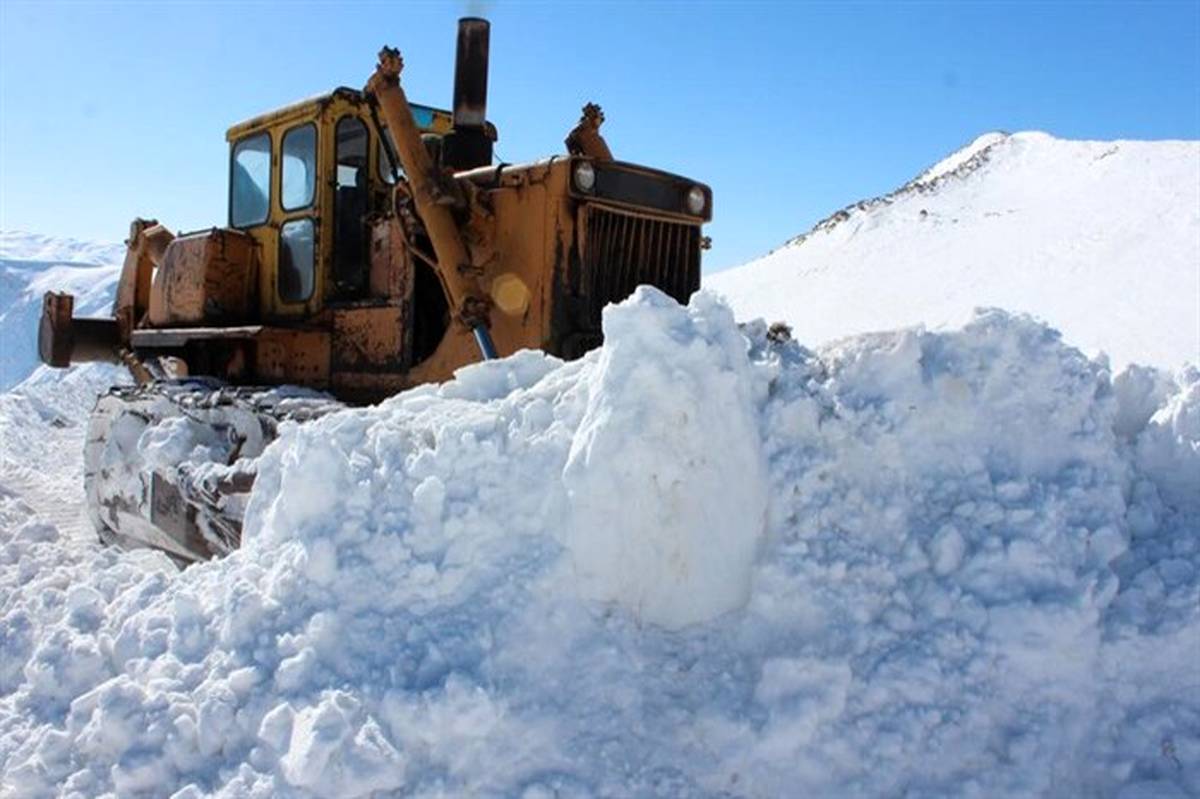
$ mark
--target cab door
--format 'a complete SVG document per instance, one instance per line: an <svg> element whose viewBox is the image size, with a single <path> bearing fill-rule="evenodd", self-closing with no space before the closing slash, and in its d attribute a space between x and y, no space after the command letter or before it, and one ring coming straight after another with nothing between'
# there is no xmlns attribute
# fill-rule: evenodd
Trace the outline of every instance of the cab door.
<svg viewBox="0 0 1200 799"><path fill-rule="evenodd" d="M233 143L231 154L229 226L249 233L259 245L259 287L262 316L269 321L308 317L319 310L323 279L318 268L319 236L318 127L310 118L247 134Z"/></svg>
<svg viewBox="0 0 1200 799"><path fill-rule="evenodd" d="M321 276L317 267L318 239L321 233L318 214L318 127L311 119L285 128L279 134L280 141L278 209L275 224L278 233L276 281L273 287L278 315L285 316L310 314L320 308Z"/></svg>

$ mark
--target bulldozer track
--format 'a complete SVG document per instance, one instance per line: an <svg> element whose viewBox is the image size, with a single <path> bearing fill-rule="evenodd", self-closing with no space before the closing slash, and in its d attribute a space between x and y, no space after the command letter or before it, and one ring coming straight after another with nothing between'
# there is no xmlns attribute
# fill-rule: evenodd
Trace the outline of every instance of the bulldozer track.
<svg viewBox="0 0 1200 799"><path fill-rule="evenodd" d="M118 386L99 398L89 424L84 451L84 480L88 514L104 542L125 547L150 546L164 551L181 563L223 555L239 546L245 505L256 475L256 460L275 438L284 422L304 423L343 408L343 403L310 389L230 386L208 379L182 379L132 386ZM154 447L166 447L182 457L163 458L153 453Z"/></svg>

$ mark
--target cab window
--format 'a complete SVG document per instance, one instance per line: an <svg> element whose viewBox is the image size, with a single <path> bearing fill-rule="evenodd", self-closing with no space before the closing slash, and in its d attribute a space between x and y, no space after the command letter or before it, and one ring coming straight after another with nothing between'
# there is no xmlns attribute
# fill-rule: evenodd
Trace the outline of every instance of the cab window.
<svg viewBox="0 0 1200 799"><path fill-rule="evenodd" d="M243 228L264 223L268 218L270 190L271 143L269 134L265 132L244 138L235 144L231 158L230 224L234 227Z"/></svg>
<svg viewBox="0 0 1200 799"><path fill-rule="evenodd" d="M307 217L288 221L281 226L279 242L278 287L280 299L286 302L305 302L312 296L314 286L315 264L314 227L312 219Z"/></svg>
<svg viewBox="0 0 1200 799"><path fill-rule="evenodd" d="M368 132L364 123L357 117L347 116L340 119L336 126L336 161L334 211L334 277L338 292L344 296L359 295L367 286L367 232L365 218L369 211Z"/></svg>
<svg viewBox="0 0 1200 799"><path fill-rule="evenodd" d="M289 211L305 208L313 203L316 181L316 128L314 124L308 123L285 132L282 143L282 160L281 203L284 210Z"/></svg>

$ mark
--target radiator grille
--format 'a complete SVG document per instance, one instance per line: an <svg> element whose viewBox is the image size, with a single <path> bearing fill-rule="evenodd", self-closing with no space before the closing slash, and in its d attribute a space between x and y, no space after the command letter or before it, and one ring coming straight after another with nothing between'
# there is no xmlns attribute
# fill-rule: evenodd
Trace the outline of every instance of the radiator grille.
<svg viewBox="0 0 1200 799"><path fill-rule="evenodd" d="M601 310L605 305L627 299L638 285L647 284L657 288L684 304L700 286L700 229L698 225L655 219L589 205L585 210L585 235L582 256L583 276L580 284L587 304L588 315L595 328L599 329Z"/></svg>

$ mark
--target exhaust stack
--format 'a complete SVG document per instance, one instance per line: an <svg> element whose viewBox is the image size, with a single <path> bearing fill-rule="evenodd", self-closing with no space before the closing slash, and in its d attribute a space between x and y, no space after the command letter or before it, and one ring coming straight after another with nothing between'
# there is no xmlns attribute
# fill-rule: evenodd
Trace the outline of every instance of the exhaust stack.
<svg viewBox="0 0 1200 799"><path fill-rule="evenodd" d="M486 114L490 27L490 23L482 18L467 17L459 20L456 59L453 107L454 123L456 128L483 128Z"/></svg>
<svg viewBox="0 0 1200 799"><path fill-rule="evenodd" d="M457 171L489 165L492 159L492 140L488 137L486 128L487 90L489 58L490 24L487 20L475 17L464 17L459 20L458 30L453 105L454 130L443 139L443 164Z"/></svg>

